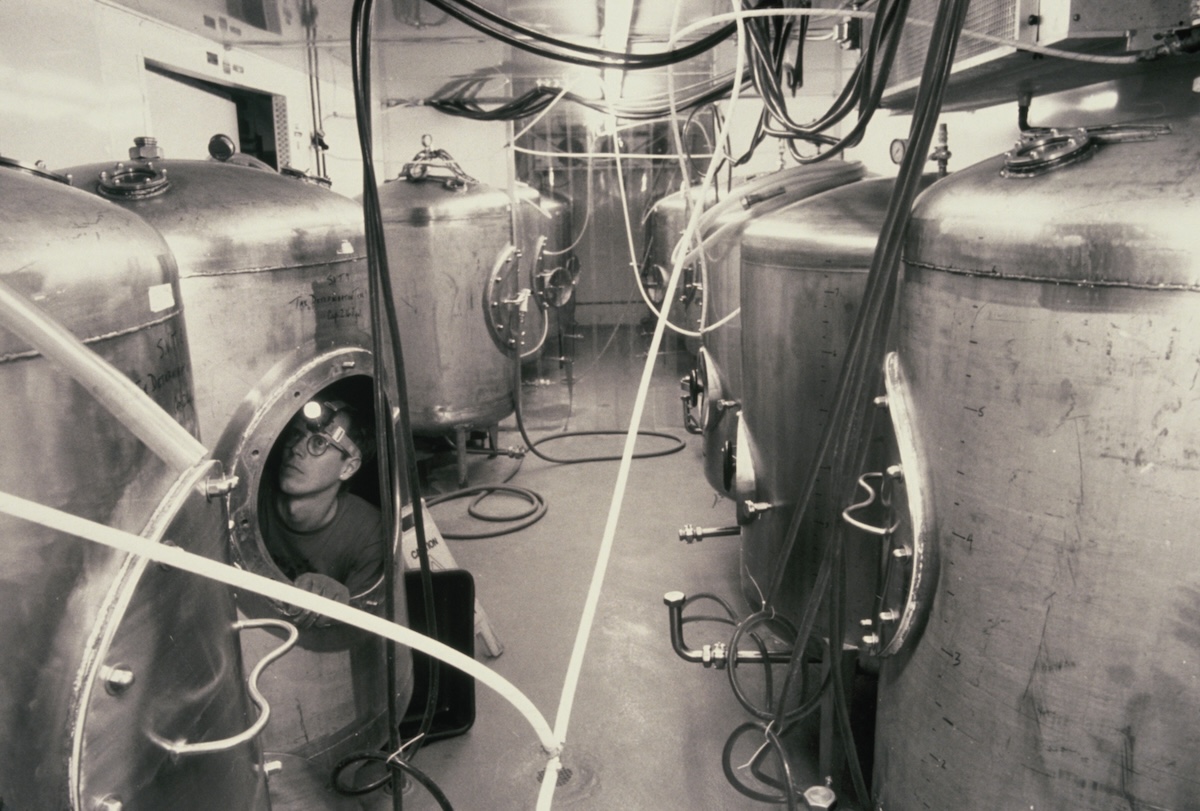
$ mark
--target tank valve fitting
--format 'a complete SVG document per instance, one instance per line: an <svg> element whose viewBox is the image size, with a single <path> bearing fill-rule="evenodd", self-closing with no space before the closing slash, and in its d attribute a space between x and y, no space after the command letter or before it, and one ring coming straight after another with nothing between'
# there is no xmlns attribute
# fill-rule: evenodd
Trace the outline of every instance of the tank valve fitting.
<svg viewBox="0 0 1200 811"><path fill-rule="evenodd" d="M105 666L100 669L98 675L104 683L105 689L109 695L116 696L123 694L131 688L135 681L135 675L129 666L121 664L113 666Z"/></svg>
<svg viewBox="0 0 1200 811"><path fill-rule="evenodd" d="M948 174L948 163L952 154L948 146L948 130L945 122L938 125L938 142L936 147L930 154L928 160L936 162L938 169L938 177L943 178Z"/></svg>
<svg viewBox="0 0 1200 811"><path fill-rule="evenodd" d="M700 649L691 649L686 646L683 634L684 617L682 612L687 600L683 592L673 591L664 595L664 602L668 608L670 638L673 650L686 661L720 669L724 669L729 659L727 645L721 642L703 645ZM768 650L765 655L761 650L748 650L743 652L739 649L736 656L737 663L786 663L791 660L792 650Z"/></svg>
<svg viewBox="0 0 1200 811"><path fill-rule="evenodd" d="M747 499L744 503L745 511L747 515L753 517L761 513L764 513L772 509L773 505L768 502L755 502Z"/></svg>
<svg viewBox="0 0 1200 811"><path fill-rule="evenodd" d="M134 146L129 149L129 158L137 160L158 160L163 158L163 153L161 148L158 144L156 138L147 136L134 137Z"/></svg>
<svg viewBox="0 0 1200 811"><path fill-rule="evenodd" d="M206 500L229 493L239 484L239 478L235 475L207 478L203 484Z"/></svg>
<svg viewBox="0 0 1200 811"><path fill-rule="evenodd" d="M694 368L680 379L680 384L684 426L688 433L697 434L703 433L701 427L691 410L700 403L700 397L704 392L704 387L699 370Z"/></svg>
<svg viewBox="0 0 1200 811"><path fill-rule="evenodd" d="M714 537L735 536L740 534L740 526L714 527L699 527L688 524L678 530L679 540L690 544L702 540L707 537Z"/></svg>

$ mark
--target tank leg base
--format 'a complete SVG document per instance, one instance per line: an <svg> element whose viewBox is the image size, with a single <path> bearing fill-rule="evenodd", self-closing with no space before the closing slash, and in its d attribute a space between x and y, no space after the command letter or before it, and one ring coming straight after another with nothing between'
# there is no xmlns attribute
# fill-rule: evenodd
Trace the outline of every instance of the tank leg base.
<svg viewBox="0 0 1200 811"><path fill-rule="evenodd" d="M455 440L458 482L460 488L468 486L468 460L467 447L468 429L464 426L457 426L455 429Z"/></svg>

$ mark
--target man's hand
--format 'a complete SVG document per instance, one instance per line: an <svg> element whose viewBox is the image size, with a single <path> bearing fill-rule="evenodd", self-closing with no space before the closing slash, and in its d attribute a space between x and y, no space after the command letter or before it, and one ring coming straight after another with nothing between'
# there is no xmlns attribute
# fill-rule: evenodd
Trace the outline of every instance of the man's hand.
<svg viewBox="0 0 1200 811"><path fill-rule="evenodd" d="M293 583L296 587L344 604L349 604L349 592L346 586L331 577L315 573L304 573L297 577ZM301 610L293 622L300 628L316 627L323 628L331 626L334 622L324 615L307 610Z"/></svg>

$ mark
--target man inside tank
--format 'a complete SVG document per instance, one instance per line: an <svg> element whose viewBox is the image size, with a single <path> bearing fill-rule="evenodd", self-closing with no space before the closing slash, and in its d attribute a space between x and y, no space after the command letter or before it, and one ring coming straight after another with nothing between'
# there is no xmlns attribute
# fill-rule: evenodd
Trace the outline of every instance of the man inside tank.
<svg viewBox="0 0 1200 811"><path fill-rule="evenodd" d="M343 401L318 398L307 403L294 417L283 436L276 488L263 488L260 501L260 520L265 546L280 569L299 588L348 604L350 597L368 590L381 576L385 551L380 510L347 489L350 481L373 451L372 441L359 414ZM296 609L299 613L291 619L300 627L328 627L332 621L314 612Z"/></svg>

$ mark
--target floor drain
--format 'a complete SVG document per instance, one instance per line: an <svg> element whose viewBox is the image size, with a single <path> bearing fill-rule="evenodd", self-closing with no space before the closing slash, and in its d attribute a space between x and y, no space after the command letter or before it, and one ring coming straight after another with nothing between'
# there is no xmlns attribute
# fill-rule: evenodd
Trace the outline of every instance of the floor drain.
<svg viewBox="0 0 1200 811"><path fill-rule="evenodd" d="M573 773L570 768L564 767L559 770L556 781L556 787L561 787L567 784L571 779ZM545 772L545 768L537 772L537 780L540 784L544 778Z"/></svg>

